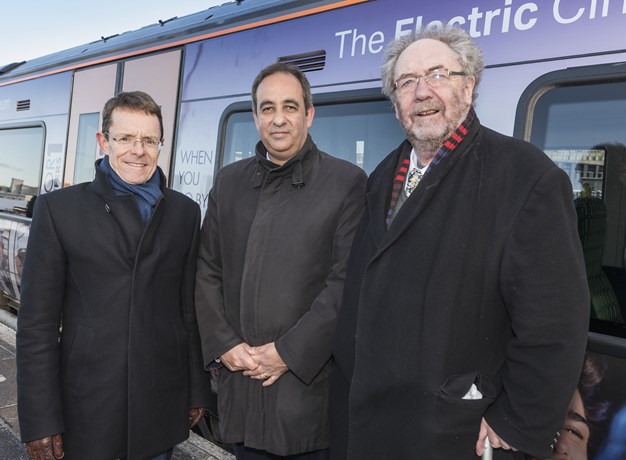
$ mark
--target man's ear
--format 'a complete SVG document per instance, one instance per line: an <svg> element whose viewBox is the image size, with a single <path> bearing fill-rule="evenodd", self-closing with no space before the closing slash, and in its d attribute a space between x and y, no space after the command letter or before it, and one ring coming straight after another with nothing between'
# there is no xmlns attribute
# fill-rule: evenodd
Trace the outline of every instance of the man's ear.
<svg viewBox="0 0 626 460"><path fill-rule="evenodd" d="M108 154L109 152L109 143L104 134L100 131L98 131L96 135L97 139L97 142L100 148L104 154Z"/></svg>
<svg viewBox="0 0 626 460"><path fill-rule="evenodd" d="M315 112L315 110L313 106L311 106L307 111L306 117L307 123L307 128L309 128L311 127Z"/></svg>

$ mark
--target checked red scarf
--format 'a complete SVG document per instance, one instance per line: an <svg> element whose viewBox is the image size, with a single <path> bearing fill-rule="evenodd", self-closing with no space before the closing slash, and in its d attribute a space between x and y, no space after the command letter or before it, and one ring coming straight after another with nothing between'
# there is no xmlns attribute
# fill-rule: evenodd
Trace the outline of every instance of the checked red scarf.
<svg viewBox="0 0 626 460"><path fill-rule="evenodd" d="M467 134L470 126L476 117L474 110L471 108L466 118L458 127L455 131L444 143L435 156L426 170L424 176L433 168L437 166L444 158L450 155L463 140ZM388 228L391 221L399 196L403 189L410 163L410 149L406 154L400 157L394 177L390 202L386 218L386 224Z"/></svg>

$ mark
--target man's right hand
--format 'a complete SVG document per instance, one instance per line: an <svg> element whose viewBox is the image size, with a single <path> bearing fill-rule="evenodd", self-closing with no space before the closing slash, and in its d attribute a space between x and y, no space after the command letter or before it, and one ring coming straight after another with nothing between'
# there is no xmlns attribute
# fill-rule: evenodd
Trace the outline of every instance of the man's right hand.
<svg viewBox="0 0 626 460"><path fill-rule="evenodd" d="M249 352L250 346L245 343L241 343L225 353L220 357L220 361L231 371L255 370L259 365L251 356Z"/></svg>
<svg viewBox="0 0 626 460"><path fill-rule="evenodd" d="M60 433L55 435L32 441L26 443L27 450L30 458L33 460L53 460L62 459L64 456L64 452L62 442L62 436Z"/></svg>

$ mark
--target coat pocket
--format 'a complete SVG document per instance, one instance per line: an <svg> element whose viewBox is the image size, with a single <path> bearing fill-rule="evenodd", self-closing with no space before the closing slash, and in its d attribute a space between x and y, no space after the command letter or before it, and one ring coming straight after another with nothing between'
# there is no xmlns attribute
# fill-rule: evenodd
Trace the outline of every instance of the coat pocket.
<svg viewBox="0 0 626 460"><path fill-rule="evenodd" d="M452 439L456 439L460 445L465 445L465 450L469 449L468 458L473 451L473 447L478 437L482 416L490 405L495 401L497 390L490 378L483 374L476 372L454 375L447 378L437 391L434 424L438 425L433 430L435 444L439 442L448 442Z"/></svg>
<svg viewBox="0 0 626 460"><path fill-rule="evenodd" d="M76 393L79 391L82 380L89 372L89 361L88 360L91 355L91 345L94 335L93 329L80 325L78 325L66 347L63 347L63 353L62 376L64 385Z"/></svg>
<svg viewBox="0 0 626 460"><path fill-rule="evenodd" d="M170 323L164 323L162 329L155 329L154 337L153 376L157 388L164 389L175 389L186 388L186 383L188 378L187 339L186 331L175 321Z"/></svg>
<svg viewBox="0 0 626 460"><path fill-rule="evenodd" d="M483 399L495 399L496 393L496 389L491 379L483 374L475 372L454 375L447 378L439 390L439 394L443 399L452 400L456 400L460 399L465 401ZM474 397L470 398L468 394L472 388L472 384L479 391L482 396L481 398Z"/></svg>

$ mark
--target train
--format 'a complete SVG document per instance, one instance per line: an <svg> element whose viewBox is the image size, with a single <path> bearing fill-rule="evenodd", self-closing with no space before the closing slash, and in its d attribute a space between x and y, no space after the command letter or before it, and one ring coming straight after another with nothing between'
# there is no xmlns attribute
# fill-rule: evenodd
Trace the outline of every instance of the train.
<svg viewBox="0 0 626 460"><path fill-rule="evenodd" d="M164 144L158 161L172 187L196 201L204 213L215 174L223 165L252 156L258 137L252 117L250 86L258 71L272 62L288 62L302 69L310 80L316 111L310 133L320 149L357 164L368 174L404 137L391 104L381 93L380 67L387 42L421 29L451 24L467 30L483 51L486 64L475 107L482 124L503 133L524 139L539 147L570 176L574 201L593 203L594 215L578 215L592 298L588 349L603 365L605 376L599 394L612 408L596 429L596 447L590 446L590 458L609 435L611 419L626 402L626 328L626 43L620 33L626 24L626 0L502 0L417 2L410 0L236 0L183 17L166 18L143 27L28 61L0 64L0 290L3 307L18 312L21 266L26 252L31 208L36 196L94 178L94 162L102 156L95 139L104 102L120 91L145 90L162 106L164 118Z"/></svg>

